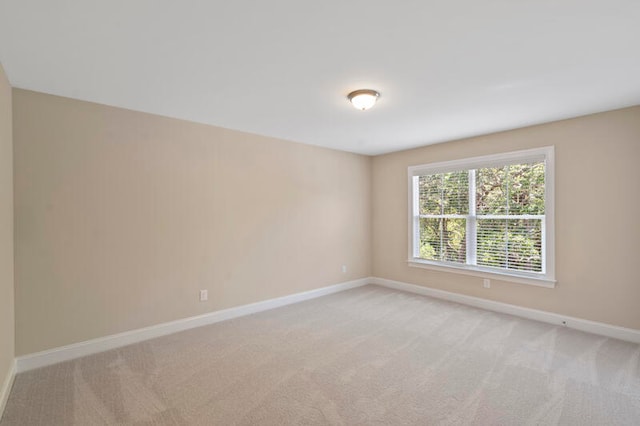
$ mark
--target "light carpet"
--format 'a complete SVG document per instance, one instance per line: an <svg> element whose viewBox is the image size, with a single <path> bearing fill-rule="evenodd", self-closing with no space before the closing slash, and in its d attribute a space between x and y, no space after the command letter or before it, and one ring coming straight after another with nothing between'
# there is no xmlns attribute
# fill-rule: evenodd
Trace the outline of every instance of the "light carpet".
<svg viewBox="0 0 640 426"><path fill-rule="evenodd" d="M20 374L16 378L0 425L295 425L468 425L640 425L640 346L634 344L371 285L324 297L164 337Z"/></svg>

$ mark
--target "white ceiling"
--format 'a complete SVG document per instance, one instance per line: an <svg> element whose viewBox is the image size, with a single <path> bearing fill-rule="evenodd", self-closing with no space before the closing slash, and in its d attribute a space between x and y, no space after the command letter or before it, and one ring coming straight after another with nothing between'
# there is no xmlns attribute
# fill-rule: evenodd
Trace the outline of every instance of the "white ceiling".
<svg viewBox="0 0 640 426"><path fill-rule="evenodd" d="M601 111L640 104L640 1L636 0L417 0L390 1L374 0L225 0L3 0L0 4L0 59L13 86L49 93L364 154L377 154ZM374 88L383 94L376 107L363 113L347 104L346 93L359 88Z"/></svg>

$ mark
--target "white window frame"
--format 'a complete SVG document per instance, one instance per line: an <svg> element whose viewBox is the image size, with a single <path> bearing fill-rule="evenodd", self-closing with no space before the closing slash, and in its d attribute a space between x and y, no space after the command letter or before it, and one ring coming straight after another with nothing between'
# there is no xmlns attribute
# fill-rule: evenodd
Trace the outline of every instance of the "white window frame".
<svg viewBox="0 0 640 426"><path fill-rule="evenodd" d="M555 179L554 164L554 146L545 147L449 161L412 166L408 167L408 196L409 200L408 209L408 262L409 266L463 274L505 281L551 288L556 286L555 271L554 183ZM543 273L519 271L442 261L428 260L416 256L419 252L420 231L419 226L419 198L417 180L417 176L465 170L473 170L485 167L497 167L536 161L545 161L545 214L542 223L542 233ZM470 190L470 201L471 211L463 217L475 217L475 191ZM474 230L468 229L477 221L467 220L467 234L475 235ZM467 256L476 257L472 249ZM467 249L471 246L467 238Z"/></svg>

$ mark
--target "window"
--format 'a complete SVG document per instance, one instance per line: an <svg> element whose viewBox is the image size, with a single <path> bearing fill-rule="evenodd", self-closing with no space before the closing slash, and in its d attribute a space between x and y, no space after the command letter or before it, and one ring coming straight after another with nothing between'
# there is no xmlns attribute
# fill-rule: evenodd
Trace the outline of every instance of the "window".
<svg viewBox="0 0 640 426"><path fill-rule="evenodd" d="M553 230L553 147L537 149L410 167L409 172L410 200L410 235L409 262L413 266L450 270L487 277L510 276L505 280L554 287Z"/></svg>

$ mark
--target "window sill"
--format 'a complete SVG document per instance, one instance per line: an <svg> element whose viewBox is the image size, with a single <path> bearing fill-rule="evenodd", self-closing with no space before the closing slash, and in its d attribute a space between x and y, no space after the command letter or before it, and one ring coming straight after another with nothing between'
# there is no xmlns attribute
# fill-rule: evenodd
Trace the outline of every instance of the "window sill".
<svg viewBox="0 0 640 426"><path fill-rule="evenodd" d="M553 279L533 277L497 272L491 272L468 266L445 265L435 264L431 262L419 259L408 259L408 266L439 271L473 276L521 284L524 284L547 288L555 288L557 281Z"/></svg>

